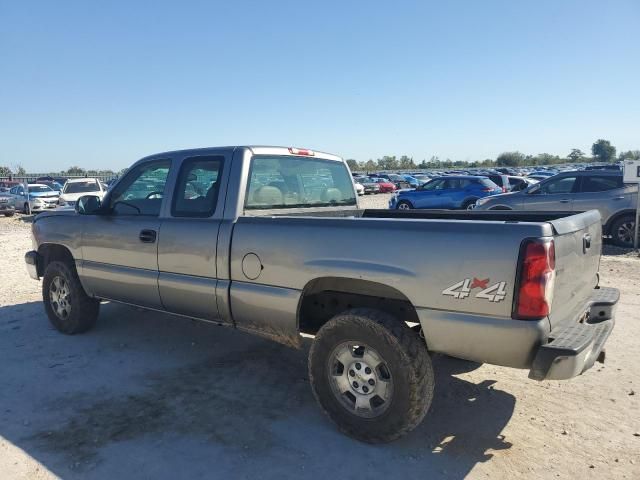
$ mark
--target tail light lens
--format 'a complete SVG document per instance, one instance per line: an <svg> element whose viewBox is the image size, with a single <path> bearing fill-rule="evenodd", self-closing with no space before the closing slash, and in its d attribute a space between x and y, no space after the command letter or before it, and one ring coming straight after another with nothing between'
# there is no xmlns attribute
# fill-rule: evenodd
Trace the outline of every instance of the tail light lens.
<svg viewBox="0 0 640 480"><path fill-rule="evenodd" d="M504 185L502 188L502 191L503 193L507 193L507 189Z"/></svg>
<svg viewBox="0 0 640 480"><path fill-rule="evenodd" d="M515 306L513 310L513 318L520 319L541 319L550 313L553 296L553 291L555 276L555 248L553 240L545 240L538 239L526 241L521 248L518 287Z"/></svg>
<svg viewBox="0 0 640 480"><path fill-rule="evenodd" d="M485 193L493 192L494 190L493 188L487 187L482 189L482 192L487 192Z"/></svg>

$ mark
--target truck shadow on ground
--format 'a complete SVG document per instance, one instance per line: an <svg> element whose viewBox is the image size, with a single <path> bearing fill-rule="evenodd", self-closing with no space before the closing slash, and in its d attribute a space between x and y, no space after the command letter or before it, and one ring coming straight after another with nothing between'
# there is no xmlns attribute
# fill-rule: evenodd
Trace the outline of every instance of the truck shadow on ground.
<svg viewBox="0 0 640 480"><path fill-rule="evenodd" d="M408 436L392 444L371 446L344 437L319 410L308 383L306 362L308 343L299 351L233 330L119 305L104 305L97 328L86 335L70 337L58 334L49 327L40 302L26 304L0 307L0 384L6 387L0 395L0 435L63 478L128 478L153 473L155 478L237 477L286 478L290 476L321 477L343 474L344 478L417 476L463 478L478 463L491 459L492 451L511 448L500 433L513 414L515 399L509 393L493 388L493 379L476 384L453 376L470 366L466 362L435 356L436 396L424 423Z"/></svg>

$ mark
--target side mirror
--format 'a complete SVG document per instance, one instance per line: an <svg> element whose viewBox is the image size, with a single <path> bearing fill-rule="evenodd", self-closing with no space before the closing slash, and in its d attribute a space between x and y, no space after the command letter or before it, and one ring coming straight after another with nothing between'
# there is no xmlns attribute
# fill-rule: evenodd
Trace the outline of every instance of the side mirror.
<svg viewBox="0 0 640 480"><path fill-rule="evenodd" d="M93 195L85 195L78 199L75 205L75 210L78 214L85 215L91 215L96 213L100 209L101 205L101 200L99 196Z"/></svg>

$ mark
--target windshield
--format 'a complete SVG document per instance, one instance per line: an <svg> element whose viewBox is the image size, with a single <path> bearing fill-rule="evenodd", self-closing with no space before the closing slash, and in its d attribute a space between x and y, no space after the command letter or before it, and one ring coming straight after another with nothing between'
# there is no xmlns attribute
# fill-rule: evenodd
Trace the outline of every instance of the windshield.
<svg viewBox="0 0 640 480"><path fill-rule="evenodd" d="M52 192L53 190L49 187L45 185L30 185L28 187L28 192L33 193Z"/></svg>
<svg viewBox="0 0 640 480"><path fill-rule="evenodd" d="M344 164L340 162L304 157L282 156L253 156L251 163L251 169L245 204L245 208L249 210L314 207L356 205L356 201L352 178Z"/></svg>
<svg viewBox="0 0 640 480"><path fill-rule="evenodd" d="M67 182L64 188L63 193L73 194L78 193L95 192L100 190L99 186L95 180L91 180L89 181L71 182Z"/></svg>

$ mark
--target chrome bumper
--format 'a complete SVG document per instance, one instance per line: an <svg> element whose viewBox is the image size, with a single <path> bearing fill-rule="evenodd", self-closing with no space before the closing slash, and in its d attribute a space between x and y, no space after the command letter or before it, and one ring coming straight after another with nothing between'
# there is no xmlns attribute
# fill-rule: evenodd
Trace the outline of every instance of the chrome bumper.
<svg viewBox="0 0 640 480"><path fill-rule="evenodd" d="M27 271L29 275L32 279L39 280L37 263L38 261L38 253L35 251L30 251L25 254L25 262Z"/></svg>

